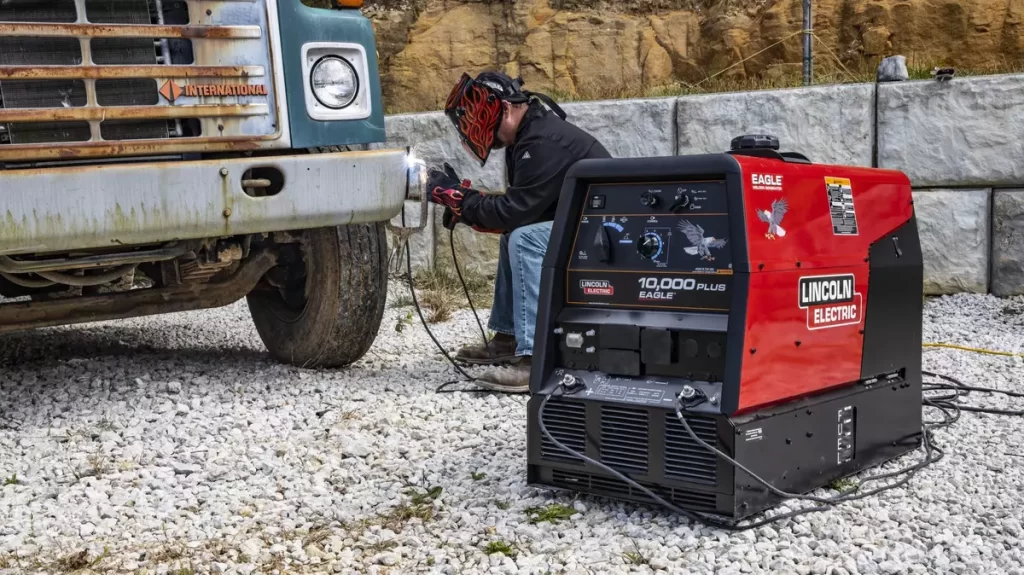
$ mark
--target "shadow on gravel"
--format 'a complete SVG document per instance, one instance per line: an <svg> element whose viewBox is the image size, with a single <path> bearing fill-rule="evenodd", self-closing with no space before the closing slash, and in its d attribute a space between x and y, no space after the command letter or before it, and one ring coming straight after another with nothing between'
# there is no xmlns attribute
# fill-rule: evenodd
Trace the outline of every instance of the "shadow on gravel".
<svg viewBox="0 0 1024 575"><path fill-rule="evenodd" d="M192 330L182 325L140 327L128 326L115 326L52 328L6 334L0 337L0 368L19 367L58 360L81 359L96 360L106 358L153 356L170 360L202 363L212 360L249 361L269 365L274 363L266 352L248 347L241 340L233 345L229 342L205 343L200 339L192 337Z"/></svg>

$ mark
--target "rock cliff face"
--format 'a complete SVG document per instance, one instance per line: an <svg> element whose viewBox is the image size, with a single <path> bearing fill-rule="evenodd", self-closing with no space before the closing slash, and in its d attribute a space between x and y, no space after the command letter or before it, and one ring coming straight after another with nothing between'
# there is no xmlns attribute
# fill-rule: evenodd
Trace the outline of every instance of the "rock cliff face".
<svg viewBox="0 0 1024 575"><path fill-rule="evenodd" d="M652 94L665 87L693 84L726 69L718 78L771 80L799 75L802 19L801 0L626 0L615 3L583 0L413 0L402 6L394 0L374 0L364 10L373 19L378 38L387 105L392 112L439 109L448 90L462 72L497 68L523 77L531 89L591 98ZM1021 22L1024 17L1024 0L814 0L815 70L836 70L833 53L850 72L871 74L882 56L897 53L907 56L910 66L952 65L981 71L1019 68L1024 56Z"/></svg>

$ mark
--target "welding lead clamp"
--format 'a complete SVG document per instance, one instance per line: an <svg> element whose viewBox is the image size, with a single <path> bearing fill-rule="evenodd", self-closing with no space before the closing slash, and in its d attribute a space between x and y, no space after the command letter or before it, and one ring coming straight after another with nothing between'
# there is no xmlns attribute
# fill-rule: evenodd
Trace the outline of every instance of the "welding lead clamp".
<svg viewBox="0 0 1024 575"><path fill-rule="evenodd" d="M582 379L571 374L565 374L559 384L564 396L565 395L570 395L582 390L586 387L586 386Z"/></svg>
<svg viewBox="0 0 1024 575"><path fill-rule="evenodd" d="M707 395L701 390L690 385L684 385L683 387L677 396L678 401L682 407L687 409L695 407L703 403L708 400Z"/></svg>

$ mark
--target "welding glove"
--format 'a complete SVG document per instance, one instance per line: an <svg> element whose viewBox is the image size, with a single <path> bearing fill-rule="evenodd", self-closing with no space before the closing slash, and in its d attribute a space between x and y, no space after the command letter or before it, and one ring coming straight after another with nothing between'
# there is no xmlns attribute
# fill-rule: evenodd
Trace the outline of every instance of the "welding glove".
<svg viewBox="0 0 1024 575"><path fill-rule="evenodd" d="M431 202L445 206L455 216L461 215L461 207L466 195L478 193L470 188L471 182L467 180L460 180L454 169L445 162L443 170L432 169L428 174L427 188L430 194L429 198Z"/></svg>
<svg viewBox="0 0 1024 575"><path fill-rule="evenodd" d="M427 189L433 192L436 188L447 189L457 188L463 183L451 165L447 163L443 163L443 169L433 168L428 171Z"/></svg>
<svg viewBox="0 0 1024 575"><path fill-rule="evenodd" d="M450 164L446 162L443 166L444 170L433 169L428 172L428 179L427 186L431 193L430 200L446 207L442 217L443 226L449 230L453 230L458 223L461 212L461 205L467 193L479 193L474 190L470 189L472 184L470 179L461 179ZM492 230L473 225L471 228L479 232L501 234L501 230Z"/></svg>

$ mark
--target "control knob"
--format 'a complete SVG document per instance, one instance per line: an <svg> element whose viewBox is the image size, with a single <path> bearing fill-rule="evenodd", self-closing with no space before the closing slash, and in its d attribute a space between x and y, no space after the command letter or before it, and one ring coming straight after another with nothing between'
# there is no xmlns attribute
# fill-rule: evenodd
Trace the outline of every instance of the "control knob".
<svg viewBox="0 0 1024 575"><path fill-rule="evenodd" d="M682 192L677 198L674 204L670 207L670 211L674 213L678 213L688 208L690 204L690 196Z"/></svg>
<svg viewBox="0 0 1024 575"><path fill-rule="evenodd" d="M661 254L663 247L663 240L659 234L652 232L646 232L639 240L637 246L637 250L640 256L651 260L655 259Z"/></svg>
<svg viewBox="0 0 1024 575"><path fill-rule="evenodd" d="M641 193L640 198L641 203L645 206L652 209L657 207L659 203L659 199L657 195L649 191Z"/></svg>

